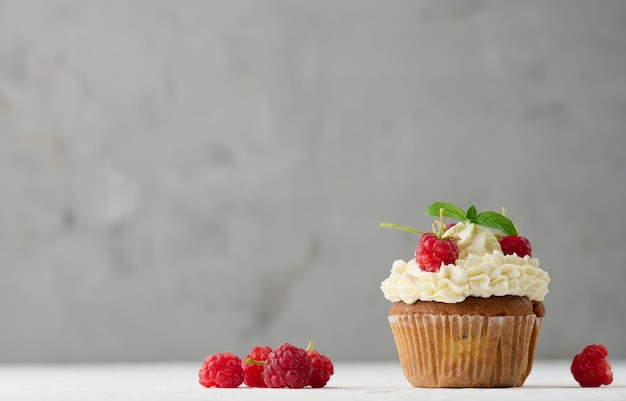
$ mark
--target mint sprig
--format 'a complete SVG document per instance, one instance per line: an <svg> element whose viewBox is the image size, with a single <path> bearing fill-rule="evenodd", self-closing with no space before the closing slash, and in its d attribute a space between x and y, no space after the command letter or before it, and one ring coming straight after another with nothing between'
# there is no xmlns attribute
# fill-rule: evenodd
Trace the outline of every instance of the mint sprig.
<svg viewBox="0 0 626 401"><path fill-rule="evenodd" d="M496 212L490 211L486 211L478 214L475 219L474 223L484 226L500 230L503 234L508 235L518 235L517 229L513 222L505 216Z"/></svg>
<svg viewBox="0 0 626 401"><path fill-rule="evenodd" d="M451 203L443 202L435 202L427 208L425 214L427 215L439 217L440 215L440 209L444 208L444 216L459 220L467 220L466 213L459 207Z"/></svg>
<svg viewBox="0 0 626 401"><path fill-rule="evenodd" d="M445 202L435 202L427 208L425 214L432 216L440 216L440 211L443 207L445 216L462 221L469 222L498 230L507 235L517 235L517 229L511 220L502 214L492 211L488 211L477 213L475 206L470 206L466 212L459 207L451 203Z"/></svg>

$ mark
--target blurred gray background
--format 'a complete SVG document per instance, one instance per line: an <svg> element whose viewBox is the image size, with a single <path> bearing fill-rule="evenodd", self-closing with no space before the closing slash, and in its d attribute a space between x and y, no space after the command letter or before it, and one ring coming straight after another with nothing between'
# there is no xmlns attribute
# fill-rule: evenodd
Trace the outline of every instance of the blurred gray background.
<svg viewBox="0 0 626 401"><path fill-rule="evenodd" d="M383 220L429 229L433 219L422 214L430 203L441 200L498 212L502 207L534 245L534 254L552 277L546 317L537 352L539 358L570 358L589 343L606 343L611 357L626 357L626 203L626 1L618 1L106 1L0 1L0 362L28 362L201 360L211 352L230 351L243 355L255 344L277 345L286 341L304 346L312 338L318 349L335 360L391 360L397 357L387 318L388 305L379 288L395 259L412 257L417 236L378 227Z"/></svg>

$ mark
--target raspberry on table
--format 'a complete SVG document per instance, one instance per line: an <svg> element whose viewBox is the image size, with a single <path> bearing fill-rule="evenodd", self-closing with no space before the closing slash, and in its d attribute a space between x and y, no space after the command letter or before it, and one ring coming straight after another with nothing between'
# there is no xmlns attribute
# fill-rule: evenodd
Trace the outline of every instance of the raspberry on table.
<svg viewBox="0 0 626 401"><path fill-rule="evenodd" d="M310 358L305 350L287 343L285 343L275 348L268 356L265 365L263 375L265 383L269 388L281 388L285 387L294 388L304 388L308 383L312 373L312 366Z"/></svg>
<svg viewBox="0 0 626 401"><path fill-rule="evenodd" d="M422 235L415 251L415 259L421 270L431 272L438 272L442 264L454 264L459 255L457 243L452 239L439 238L436 234L428 232Z"/></svg>
<svg viewBox="0 0 626 401"><path fill-rule="evenodd" d="M272 349L270 346L255 346L246 356L243 360L242 364L244 371L244 383L249 387L267 387L264 380L263 375L265 362Z"/></svg>
<svg viewBox="0 0 626 401"><path fill-rule="evenodd" d="M325 386L331 377L334 373L334 367L331 360L326 356L321 354L316 350L308 350L308 355L311 360L312 367L312 371L311 376L307 384L314 388L320 388Z"/></svg>
<svg viewBox="0 0 626 401"><path fill-rule="evenodd" d="M244 371L241 359L237 356L229 352L223 352L221 353L209 355L203 362L198 374L200 384L206 387L234 388L242 385L244 378Z"/></svg>
<svg viewBox="0 0 626 401"><path fill-rule="evenodd" d="M532 247L529 240L523 236L515 235L511 235L507 236L499 236L498 241L503 253L507 255L517 254L517 256L522 257L527 256L532 257Z"/></svg>
<svg viewBox="0 0 626 401"><path fill-rule="evenodd" d="M605 345L597 344L593 344L585 347L581 353L574 356L571 366L571 372L575 380L579 383L581 387L598 387L601 385L608 385L612 383L613 379L613 375L609 361L605 358L608 356L608 350Z"/></svg>

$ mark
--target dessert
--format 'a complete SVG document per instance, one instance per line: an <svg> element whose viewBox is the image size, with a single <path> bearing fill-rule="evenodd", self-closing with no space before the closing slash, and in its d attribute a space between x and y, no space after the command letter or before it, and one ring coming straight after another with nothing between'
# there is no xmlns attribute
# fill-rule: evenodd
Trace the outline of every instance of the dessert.
<svg viewBox="0 0 626 401"><path fill-rule="evenodd" d="M489 212L478 213L473 205L466 211L450 203L436 202L426 209L426 215L440 216L433 226L433 233L424 233L410 227L384 223L382 227L397 228L421 235L414 258L408 261L397 260L393 263L390 275L380 284L385 298L392 302L389 313L389 321L402 367L407 380L415 387L516 387L522 385L531 371L537 339L545 312L543 301L548 291L549 276L539 265L539 260L531 256L532 248L527 238L520 236L514 224L503 213ZM456 224L444 225L444 217L459 220Z"/></svg>

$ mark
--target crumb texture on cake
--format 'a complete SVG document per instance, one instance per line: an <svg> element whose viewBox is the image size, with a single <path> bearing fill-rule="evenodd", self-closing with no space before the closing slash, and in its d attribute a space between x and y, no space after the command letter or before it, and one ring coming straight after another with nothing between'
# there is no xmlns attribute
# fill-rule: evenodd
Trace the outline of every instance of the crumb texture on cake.
<svg viewBox="0 0 626 401"><path fill-rule="evenodd" d="M474 297L468 297L463 301L455 303L446 303L430 301L417 301L411 304L408 304L401 301L392 303L389 312L390 315L423 314L444 315L471 315L494 316L517 316L534 314L538 317L543 317L545 314L545 309L542 302L536 301L530 301L527 297L519 296L505 295L507 296L495 296L486 298Z"/></svg>

